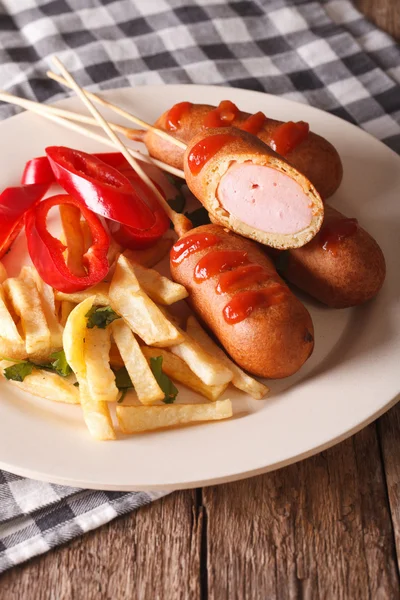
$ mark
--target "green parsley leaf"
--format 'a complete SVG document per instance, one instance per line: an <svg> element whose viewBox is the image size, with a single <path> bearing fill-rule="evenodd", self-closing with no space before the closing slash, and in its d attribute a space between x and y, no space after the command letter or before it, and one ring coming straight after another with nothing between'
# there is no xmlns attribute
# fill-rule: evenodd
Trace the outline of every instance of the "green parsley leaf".
<svg viewBox="0 0 400 600"><path fill-rule="evenodd" d="M174 402L178 394L178 390L170 379L162 370L163 356L156 357L150 357L150 366L154 376L165 395L163 402L167 404L170 404Z"/></svg>
<svg viewBox="0 0 400 600"><path fill-rule="evenodd" d="M72 373L72 370L67 361L64 350L59 351L54 353L50 355L50 358L55 359L51 363L52 369L58 374L63 377L66 377Z"/></svg>
<svg viewBox="0 0 400 600"><path fill-rule="evenodd" d="M35 367L33 363L29 361L21 361L13 365L4 369L4 375L8 380L12 380L20 382L23 382L26 376L30 375Z"/></svg>
<svg viewBox="0 0 400 600"><path fill-rule="evenodd" d="M85 315L88 319L87 324L87 328L92 328L96 327L104 329L111 323L115 320L121 318L110 306L100 307L94 306Z"/></svg>
<svg viewBox="0 0 400 600"><path fill-rule="evenodd" d="M126 389L133 388L133 385L126 367L123 367L119 369L114 371L115 377L115 383L117 388L121 390L122 389Z"/></svg>
<svg viewBox="0 0 400 600"><path fill-rule="evenodd" d="M191 212L186 212L184 215L190 219L194 227L199 227L199 226L208 224L211 222L207 211L204 207L201 207Z"/></svg>
<svg viewBox="0 0 400 600"><path fill-rule="evenodd" d="M32 373L33 369L44 370L54 372L63 377L66 377L72 373L72 370L68 364L63 350L54 353L49 357L54 359L53 362L45 363L47 364L34 363L28 360L18 360L2 357L2 360L5 360L16 363L4 370L4 374L7 379L22 382L26 376Z"/></svg>
<svg viewBox="0 0 400 600"><path fill-rule="evenodd" d="M125 366L117 370L114 370L116 387L122 392L116 403L122 403L129 389L133 389L133 385L128 372Z"/></svg>

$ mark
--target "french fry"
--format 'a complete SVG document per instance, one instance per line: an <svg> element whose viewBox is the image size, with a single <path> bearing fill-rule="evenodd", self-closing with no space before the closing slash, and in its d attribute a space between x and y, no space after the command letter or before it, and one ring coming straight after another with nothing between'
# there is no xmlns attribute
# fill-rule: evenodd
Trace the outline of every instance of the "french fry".
<svg viewBox="0 0 400 600"><path fill-rule="evenodd" d="M119 424L122 431L127 434L139 433L198 422L221 420L232 416L232 407L230 399L219 400L214 403L206 404L192 404L182 405L176 404L161 406L117 406L116 412Z"/></svg>
<svg viewBox="0 0 400 600"><path fill-rule="evenodd" d="M0 356L4 356L20 360L26 358L27 354L24 341L19 332L6 304L3 287L0 283Z"/></svg>
<svg viewBox="0 0 400 600"><path fill-rule="evenodd" d="M84 219L80 221L80 227L82 232L83 238L83 253L86 253L91 246L93 242L92 234L89 226L86 220L84 220Z"/></svg>
<svg viewBox="0 0 400 600"><path fill-rule="evenodd" d="M53 288L43 281L37 271L37 270L32 267L24 266L21 270L20 276L22 279L34 281L38 290L43 310L50 333L50 341L52 350L54 350L62 348L62 338L63 328L60 324L57 317L56 312L54 294Z"/></svg>
<svg viewBox="0 0 400 600"><path fill-rule="evenodd" d="M52 351L50 332L42 306L38 290L32 279L8 278L3 285L6 293L16 313L21 318L21 325L24 333L26 349L29 358L39 361L47 360Z"/></svg>
<svg viewBox="0 0 400 600"><path fill-rule="evenodd" d="M180 358L167 350L159 348L141 347L142 352L148 361L153 357L163 356L162 370L168 377L182 384L207 398L209 401L216 401L228 387L228 383L212 386L207 385L201 381L198 376L194 374L184 361Z"/></svg>
<svg viewBox="0 0 400 600"><path fill-rule="evenodd" d="M111 345L111 332L109 326L102 330L96 327L91 329L87 329L85 334L84 355L86 366L86 379L89 392L93 401L102 402L116 402L119 392L115 383L115 376L110 367L109 361L109 357Z"/></svg>
<svg viewBox="0 0 400 600"><path fill-rule="evenodd" d="M164 398L164 394L157 382L139 345L134 335L126 323L120 319L113 322L111 326L114 339L125 365L139 399L142 404L152 404Z"/></svg>
<svg viewBox="0 0 400 600"><path fill-rule="evenodd" d="M62 301L68 301L77 304L81 302L89 297L94 297L93 303L94 305L105 306L109 305L109 283L101 282L85 290L80 291L71 293L66 293L55 290L55 299Z"/></svg>
<svg viewBox="0 0 400 600"><path fill-rule="evenodd" d="M86 314L93 305L94 297L89 297L74 308L68 318L64 329L63 338L63 345L67 361L74 372L79 384L80 400L82 407L85 422L92 437L99 440L111 440L116 438L115 432L112 422L107 402L97 402L93 400L89 392L86 376L85 349L85 337L88 331Z"/></svg>
<svg viewBox="0 0 400 600"><path fill-rule="evenodd" d="M233 377L232 371L226 367L222 362L207 352L194 340L190 336L186 334L183 342L178 345L171 346L171 351L185 361L192 371L207 385L219 385L229 383Z"/></svg>
<svg viewBox="0 0 400 600"><path fill-rule="evenodd" d="M186 329L188 334L195 340L208 352L217 358L227 367L233 372L232 384L237 388L247 393L257 400L261 399L269 392L269 388L248 375L233 362L225 353L208 335L193 316L189 316Z"/></svg>
<svg viewBox="0 0 400 600"><path fill-rule="evenodd" d="M110 240L110 244L107 256L110 267L110 269L114 269L116 263L122 251L122 247L111 237ZM107 278L111 278L108 274Z"/></svg>
<svg viewBox="0 0 400 600"><path fill-rule="evenodd" d="M146 294L141 288L130 263L125 256L121 255L118 260L113 278L110 285L109 296L111 306L129 325L133 332L140 336L147 345L168 346L179 343L183 340L183 336L177 329L164 315L157 306Z"/></svg>
<svg viewBox="0 0 400 600"><path fill-rule="evenodd" d="M65 300L61 301L60 302L60 324L64 327L68 318L69 314L71 313L75 306L75 303Z"/></svg>
<svg viewBox="0 0 400 600"><path fill-rule="evenodd" d="M149 248L141 250L125 250L124 255L131 261L139 264L145 267L152 267L162 260L169 252L175 240L173 236L172 232L167 232L164 236L157 241L154 245Z"/></svg>
<svg viewBox="0 0 400 600"><path fill-rule="evenodd" d="M86 275L86 273L82 259L85 252L84 242L84 238L80 222L81 213L79 208L68 204L64 204L59 207L62 226L64 235L65 243L67 247L67 265L70 270L75 276L82 277Z"/></svg>
<svg viewBox="0 0 400 600"><path fill-rule="evenodd" d="M0 284L4 282L7 278L8 275L7 274L6 268L4 266L2 262L0 262Z"/></svg>
<svg viewBox="0 0 400 600"><path fill-rule="evenodd" d="M207 385L219 385L229 383L233 377L232 371L223 364L219 359L205 351L199 344L177 325L175 320L175 325L184 340L177 345L171 345L170 350L184 361L197 376ZM163 306L161 309L164 315L172 320L174 318L169 316L168 312Z"/></svg>
<svg viewBox="0 0 400 600"><path fill-rule="evenodd" d="M125 391L128 393L124 396L122 400L120 398L118 401L118 405L123 406L143 406L143 405L139 400L137 395L134 389L133 388ZM148 405L146 406L150 406L152 405Z"/></svg>
<svg viewBox="0 0 400 600"><path fill-rule="evenodd" d="M158 271L144 267L136 263L131 262L132 269L140 285L151 299L158 304L169 305L187 297L189 297L185 287L159 274Z"/></svg>
<svg viewBox="0 0 400 600"><path fill-rule="evenodd" d="M79 389L66 379L55 373L44 370L34 369L31 374L27 375L22 382L12 380L8 381L14 386L26 392L55 402L59 402L71 404L80 404ZM4 374L4 369L13 365L14 363L7 361L0 361L0 369L3 376Z"/></svg>

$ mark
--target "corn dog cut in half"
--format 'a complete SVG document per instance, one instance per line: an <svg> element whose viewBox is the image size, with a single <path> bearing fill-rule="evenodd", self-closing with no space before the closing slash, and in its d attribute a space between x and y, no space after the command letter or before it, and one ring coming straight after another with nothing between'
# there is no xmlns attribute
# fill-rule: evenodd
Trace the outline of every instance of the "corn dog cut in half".
<svg viewBox="0 0 400 600"><path fill-rule="evenodd" d="M307 178L255 136L246 132L233 128L209 129L198 134L188 145L184 158L184 171L188 187L209 212L211 220L245 237L250 238L262 244L281 249L301 247L314 237L322 225L324 209L320 195Z"/></svg>
<svg viewBox="0 0 400 600"><path fill-rule="evenodd" d="M292 121L284 122L271 118L262 112L252 114L242 111L231 101L223 100L218 107L205 104L196 104L188 102L177 103L157 119L154 126L167 132L184 143L189 143L198 132L206 130L211 127L237 127L255 135L287 160L310 180L324 199L330 197L339 187L343 174L341 159L335 148L327 139L309 130L309 124L303 121ZM153 131L132 131L129 137L145 143L150 155L177 168L183 168L183 150L173 143L161 138Z"/></svg>

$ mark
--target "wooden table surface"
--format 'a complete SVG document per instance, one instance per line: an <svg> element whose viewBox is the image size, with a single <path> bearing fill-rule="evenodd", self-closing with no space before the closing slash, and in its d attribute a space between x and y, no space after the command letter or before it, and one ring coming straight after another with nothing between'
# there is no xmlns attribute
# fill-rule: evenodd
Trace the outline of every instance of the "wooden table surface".
<svg viewBox="0 0 400 600"><path fill-rule="evenodd" d="M189 491L176 492L136 512L120 518L62 547L7 572L0 579L0 600L123 600L184 599L203 600L324 598L329 599L398 599L400 593L400 403L376 422L343 443L314 457L276 472L235 483ZM400 39L400 0L356 0L357 7L380 27Z"/></svg>

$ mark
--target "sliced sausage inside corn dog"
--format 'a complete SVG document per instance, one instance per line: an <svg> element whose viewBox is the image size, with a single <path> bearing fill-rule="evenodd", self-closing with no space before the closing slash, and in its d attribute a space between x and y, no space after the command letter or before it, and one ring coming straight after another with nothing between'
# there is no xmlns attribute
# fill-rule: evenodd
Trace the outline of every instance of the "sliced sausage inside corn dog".
<svg viewBox="0 0 400 600"><path fill-rule="evenodd" d="M249 133L233 128L218 128L202 132L193 138L186 150L184 160L184 171L188 187L212 215L214 221L244 236L276 248L290 248L299 247L311 240L320 228L323 218L323 203L318 193L312 184L290 164L278 155L259 139Z"/></svg>
<svg viewBox="0 0 400 600"><path fill-rule="evenodd" d="M257 245L217 225L205 225L192 230L178 240L171 250L170 261L171 272L174 279L185 286L189 293L189 302L196 312L214 333L236 363L254 375L270 378L283 378L296 372L312 353L314 343L311 317L306 309L278 275L272 262Z"/></svg>
<svg viewBox="0 0 400 600"><path fill-rule="evenodd" d="M291 121L286 123L269 118L261 112L251 115L238 109L236 105L229 101L222 101L218 107L202 104L194 104L183 102L177 104L163 114L155 123L155 127L162 129L185 143L189 143L198 132L211 128L232 126L240 128L258 137L275 151L286 159L310 180L323 198L328 198L336 191L342 181L342 164L336 149L324 138L310 131L308 124L302 121L296 123ZM131 138L145 142L151 155L178 168L183 168L183 150L152 132L140 132L132 130Z"/></svg>
<svg viewBox="0 0 400 600"><path fill-rule="evenodd" d="M348 219L340 212L326 205L324 222L317 236L310 242L301 248L290 250L278 256L279 268L283 277L321 302L332 308L342 308L360 305L374 297L382 287L385 278L386 270L384 255L378 244L365 230L360 227L356 219Z"/></svg>

